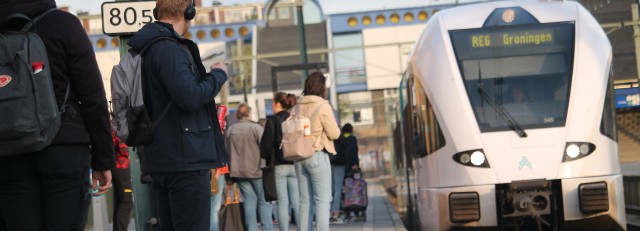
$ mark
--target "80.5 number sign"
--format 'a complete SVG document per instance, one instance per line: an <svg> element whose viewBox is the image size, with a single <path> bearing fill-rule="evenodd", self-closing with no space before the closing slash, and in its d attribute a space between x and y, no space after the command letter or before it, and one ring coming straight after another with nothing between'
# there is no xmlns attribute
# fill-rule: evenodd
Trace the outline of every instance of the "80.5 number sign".
<svg viewBox="0 0 640 231"><path fill-rule="evenodd" d="M131 34L135 33L147 23L153 22L153 8L155 7L156 1L136 1L124 2L120 1L118 2L106 2L102 4L102 11L103 33L112 36Z"/></svg>

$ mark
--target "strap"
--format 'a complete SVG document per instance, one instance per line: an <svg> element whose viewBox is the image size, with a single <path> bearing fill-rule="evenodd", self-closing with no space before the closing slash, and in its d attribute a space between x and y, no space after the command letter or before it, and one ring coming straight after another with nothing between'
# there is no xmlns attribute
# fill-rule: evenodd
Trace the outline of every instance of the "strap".
<svg viewBox="0 0 640 231"><path fill-rule="evenodd" d="M61 114L62 114L66 111L65 107L66 109L66 104L70 91L70 81L67 81L67 88L66 90L65 97L62 104L59 109L60 113Z"/></svg>
<svg viewBox="0 0 640 231"><path fill-rule="evenodd" d="M275 115L271 116L273 124L273 130L274 132L278 132L276 128L276 126L281 126L281 123L279 118L274 114ZM273 167L275 166L275 154L277 151L278 150L274 150L272 153L270 162L270 166Z"/></svg>
<svg viewBox="0 0 640 231"><path fill-rule="evenodd" d="M171 100L165 107L159 116L156 120L152 122L152 126L155 127L159 122L167 113L171 107L173 103L173 100Z"/></svg>
<svg viewBox="0 0 640 231"><path fill-rule="evenodd" d="M48 14L52 12L57 10L57 8L52 8L48 10L43 13L32 20L33 24L37 23L38 21Z"/></svg>
<svg viewBox="0 0 640 231"><path fill-rule="evenodd" d="M52 8L37 16L36 18L32 19L27 16L23 14L18 13L10 15L7 19L7 23L8 22L12 19L23 19L27 21L27 22L24 26L20 31L21 32L25 32L31 29L38 21L51 12L52 12L58 9L56 8Z"/></svg>
<svg viewBox="0 0 640 231"><path fill-rule="evenodd" d="M174 38L166 36L161 36L163 37L157 37L152 40L143 46L143 47L139 53L139 54L141 58L142 65L144 62L144 55L149 48L158 41L163 40L172 40L176 42L179 42ZM152 126L157 126L157 125L162 118L166 115L173 104L173 100L171 100L165 107L161 113L158 118L157 118L152 122ZM144 75L141 75L142 81L144 86ZM145 88L143 87L143 92Z"/></svg>
<svg viewBox="0 0 640 231"><path fill-rule="evenodd" d="M160 36L162 37L157 37L152 40L143 46L143 47L138 53L143 57L147 50L154 44L158 41L163 40L171 40L177 42L178 42L175 38L167 36Z"/></svg>

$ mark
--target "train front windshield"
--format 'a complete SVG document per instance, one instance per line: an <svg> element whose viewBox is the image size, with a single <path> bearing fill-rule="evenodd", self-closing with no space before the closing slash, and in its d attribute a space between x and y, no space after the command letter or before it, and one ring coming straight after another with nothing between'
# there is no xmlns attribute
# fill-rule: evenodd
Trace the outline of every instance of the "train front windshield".
<svg viewBox="0 0 640 231"><path fill-rule="evenodd" d="M482 132L501 131L514 129L514 123L523 129L532 128L558 127L565 125L571 82L574 48L574 23L553 23L551 24L536 24L512 26L504 26L476 29L450 31L451 37L460 71L477 121Z"/></svg>

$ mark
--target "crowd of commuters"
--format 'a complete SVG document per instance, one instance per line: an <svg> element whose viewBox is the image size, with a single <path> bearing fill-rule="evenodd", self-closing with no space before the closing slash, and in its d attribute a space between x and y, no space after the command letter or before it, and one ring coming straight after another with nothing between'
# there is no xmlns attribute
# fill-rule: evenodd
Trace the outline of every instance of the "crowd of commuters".
<svg viewBox="0 0 640 231"><path fill-rule="evenodd" d="M273 205L265 200L261 169L271 160L275 165L277 200L277 222L281 230L287 230L292 218L298 230L315 230L324 231L339 218L341 183L346 171L357 166L357 146L351 125L347 124L340 130L332 109L326 99L326 77L320 72L314 72L306 78L301 96L279 92L273 98L273 115L266 118L264 127L251 120L251 108L246 104L240 104L234 116L237 121L227 128L221 127L216 117L216 103L214 99L227 79L226 66L222 63L214 63L207 71L203 65L197 45L185 37L195 13L194 2L190 0L158 0L154 12L155 22L146 24L126 43L137 52L151 43L145 54L141 72L145 79L143 89L146 109L151 120L158 119L152 142L138 148L141 171L150 176L156 199L160 230L218 230L218 212L221 207L225 185L237 184L241 192L246 230L258 230L258 215L261 230L273 230ZM41 151L10 156L0 156L0 230L84 230L91 197L104 194L110 189L113 172L115 191L114 230L126 230L132 210L128 147L116 137L110 123L105 90L91 44L78 19L69 13L54 10L35 25L37 33L44 41L51 64L51 74L57 103L68 108L62 115L62 126L56 138ZM284 158L280 145L282 138L282 122L288 119L291 112L310 118L311 136L318 137L313 155L308 159L291 161ZM4 33L8 15L19 12L33 18L57 6L54 0L36 0L30 1L9 0L0 2L0 31ZM213 183L218 190L212 190Z"/></svg>

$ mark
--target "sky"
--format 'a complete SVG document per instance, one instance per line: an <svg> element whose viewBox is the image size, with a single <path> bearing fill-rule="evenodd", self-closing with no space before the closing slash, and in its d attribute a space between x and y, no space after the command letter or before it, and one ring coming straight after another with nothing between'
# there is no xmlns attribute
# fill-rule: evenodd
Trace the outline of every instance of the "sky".
<svg viewBox="0 0 640 231"><path fill-rule="evenodd" d="M105 0L56 0L58 7L63 6L69 6L71 13L75 14L79 11L88 11L92 14L99 14L101 10L101 6L103 2L110 2L116 0L103 1ZM265 3L267 0L216 0L225 5L230 5L248 3ZM210 6L213 0L203 0L203 6Z"/></svg>

